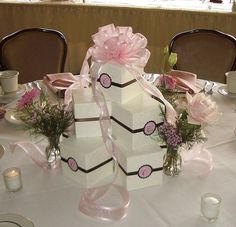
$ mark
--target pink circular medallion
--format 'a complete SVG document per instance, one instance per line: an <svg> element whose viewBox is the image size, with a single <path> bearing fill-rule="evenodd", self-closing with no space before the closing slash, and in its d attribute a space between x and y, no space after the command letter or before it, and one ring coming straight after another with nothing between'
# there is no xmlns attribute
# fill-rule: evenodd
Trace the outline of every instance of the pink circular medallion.
<svg viewBox="0 0 236 227"><path fill-rule="evenodd" d="M104 73L103 72L100 76L99 80L101 85L105 88L110 88L112 84L112 82L111 78L108 74Z"/></svg>
<svg viewBox="0 0 236 227"><path fill-rule="evenodd" d="M149 165L144 165L140 167L138 171L138 176L143 179L149 177L152 173L152 167Z"/></svg>
<svg viewBox="0 0 236 227"><path fill-rule="evenodd" d="M149 136L149 135L153 134L156 129L156 123L154 121L150 121L146 123L143 130L144 134Z"/></svg>
<svg viewBox="0 0 236 227"><path fill-rule="evenodd" d="M67 162L69 167L72 171L77 171L78 169L78 165L75 159L71 158L69 158Z"/></svg>

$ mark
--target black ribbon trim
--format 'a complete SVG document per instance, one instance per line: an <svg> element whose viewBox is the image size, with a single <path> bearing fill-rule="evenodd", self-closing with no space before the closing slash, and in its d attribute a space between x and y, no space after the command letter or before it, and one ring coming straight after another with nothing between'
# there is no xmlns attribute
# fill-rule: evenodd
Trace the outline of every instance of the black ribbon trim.
<svg viewBox="0 0 236 227"><path fill-rule="evenodd" d="M164 105L165 105L163 101L159 98L153 95L151 95L151 99L152 98L158 101Z"/></svg>
<svg viewBox="0 0 236 227"><path fill-rule="evenodd" d="M84 118L74 119L76 123L77 122L88 122L95 121L99 121L99 117L94 117L92 118Z"/></svg>
<svg viewBox="0 0 236 227"><path fill-rule="evenodd" d="M119 166L123 173L127 176L129 176L138 175L138 171L128 172L127 173L123 167L122 167L120 163L119 162ZM160 167L156 168L152 168L152 172L160 171L163 170L163 167Z"/></svg>
<svg viewBox="0 0 236 227"><path fill-rule="evenodd" d="M144 130L144 128L136 129L132 129L127 126L114 117L113 116L109 117L122 127L129 131L130 132L134 134L137 133L145 131ZM164 123L162 122L158 123L157 122L156 127L158 127Z"/></svg>
<svg viewBox="0 0 236 227"><path fill-rule="evenodd" d="M122 127L124 128L133 134L143 132L144 130L144 128L136 129L132 129L127 126L117 119L115 117L111 116L110 115L110 119L113 120ZM86 118L74 119L76 123L77 122L84 122L99 121L99 117L96 117L92 118ZM163 124L163 122L159 122L161 123L156 124L156 127L158 127Z"/></svg>
<svg viewBox="0 0 236 227"><path fill-rule="evenodd" d="M120 87L118 88L123 88L132 84L136 82L136 79L134 79L132 80L127 82L123 84L121 84L111 81L111 86ZM97 80L100 84L100 76Z"/></svg>
<svg viewBox="0 0 236 227"><path fill-rule="evenodd" d="M96 170L97 169L105 165L113 160L113 158L111 158L107 160L91 168L87 170L83 168L78 166L77 170L75 172L79 170L84 173L89 173ZM69 159L70 158L66 159L62 157L61 156L61 160L67 163Z"/></svg>

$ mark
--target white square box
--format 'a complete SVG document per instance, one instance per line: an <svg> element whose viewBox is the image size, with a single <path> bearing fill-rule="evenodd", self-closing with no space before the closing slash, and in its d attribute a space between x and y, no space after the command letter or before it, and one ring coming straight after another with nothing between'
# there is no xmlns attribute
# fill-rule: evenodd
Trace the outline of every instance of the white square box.
<svg viewBox="0 0 236 227"><path fill-rule="evenodd" d="M70 138L64 139L61 145L61 149L62 165L63 174L71 178L86 187L90 187L99 183L103 179L112 175L113 173L113 160L106 150L101 137L83 138L77 139L75 136Z"/></svg>
<svg viewBox="0 0 236 227"><path fill-rule="evenodd" d="M120 160L119 167L118 182L122 185L128 190L134 190L152 186L162 184L162 179L163 173L162 169L163 163L163 157L165 150L160 148L158 144L154 145L149 145L136 150L135 152L120 147Z"/></svg>
<svg viewBox="0 0 236 227"><path fill-rule="evenodd" d="M144 146L151 144L156 144L157 142L153 135L155 134L156 128L162 121L160 114L160 103L149 96L145 94L142 94L122 105L117 103L112 102L112 133L114 137L118 142L120 144L124 147L131 150Z"/></svg>
<svg viewBox="0 0 236 227"><path fill-rule="evenodd" d="M138 95L143 92L135 78L125 67L119 64L112 61L102 65L99 69L99 65L95 63L91 69L92 72L97 74L98 72L98 80L97 84L99 84L106 98L114 102L120 103L122 104L132 99ZM139 73L143 75L143 69L139 69Z"/></svg>
<svg viewBox="0 0 236 227"><path fill-rule="evenodd" d="M72 96L73 102L73 107L75 123L75 133L77 138L88 137L101 136L101 131L99 121L99 116L100 112L99 108L96 103L93 96L92 89L90 88L83 88L85 89L81 89L73 90ZM111 103L110 101L106 101L107 107L110 114L111 112Z"/></svg>

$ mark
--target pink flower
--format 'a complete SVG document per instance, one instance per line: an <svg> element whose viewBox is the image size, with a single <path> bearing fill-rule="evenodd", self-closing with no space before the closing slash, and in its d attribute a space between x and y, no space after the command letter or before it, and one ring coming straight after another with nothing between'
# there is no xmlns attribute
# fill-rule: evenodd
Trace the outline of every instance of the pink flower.
<svg viewBox="0 0 236 227"><path fill-rule="evenodd" d="M219 112L218 112L216 103L212 101L210 97L205 95L206 94L200 93L197 94L193 96L189 95L191 94L186 93L186 95L188 103L187 107L188 115L188 123L193 124L199 125L202 124L209 124L213 123L217 120L219 116Z"/></svg>
<svg viewBox="0 0 236 227"><path fill-rule="evenodd" d="M34 99L40 95L40 90L36 88L35 88L31 90L26 92L21 98L18 102L17 105L17 109L21 109L28 105L32 103Z"/></svg>
<svg viewBox="0 0 236 227"><path fill-rule="evenodd" d="M167 75L162 75L164 76L161 76L159 80L160 86L164 87L166 89L170 90L174 90L176 87L176 79L171 76Z"/></svg>

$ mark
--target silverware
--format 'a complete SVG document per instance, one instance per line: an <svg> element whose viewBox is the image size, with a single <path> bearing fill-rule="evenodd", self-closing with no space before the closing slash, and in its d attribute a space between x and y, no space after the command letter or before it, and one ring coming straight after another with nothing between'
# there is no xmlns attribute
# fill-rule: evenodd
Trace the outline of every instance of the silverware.
<svg viewBox="0 0 236 227"><path fill-rule="evenodd" d="M210 89L206 92L204 93L207 94L212 95L213 93L213 88L218 84L214 82L211 82L210 85Z"/></svg>
<svg viewBox="0 0 236 227"><path fill-rule="evenodd" d="M203 89L199 92L202 92L208 95L212 95L213 93L213 88L218 84L215 82L209 81L205 81L205 83Z"/></svg>
<svg viewBox="0 0 236 227"><path fill-rule="evenodd" d="M32 83L34 87L39 88L37 89L41 90L41 88L38 81L33 81Z"/></svg>
<svg viewBox="0 0 236 227"><path fill-rule="evenodd" d="M33 82L29 82L25 84L26 88L30 90L34 88L33 84L31 83Z"/></svg>
<svg viewBox="0 0 236 227"><path fill-rule="evenodd" d="M204 86L200 92L206 93L207 92L207 88L210 82L209 81L205 81L205 82Z"/></svg>

